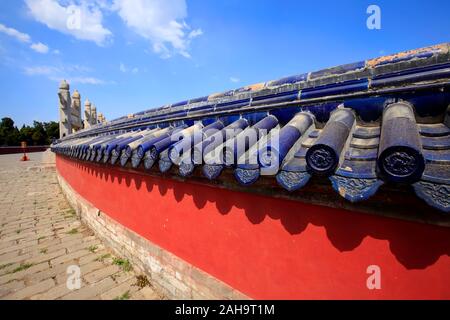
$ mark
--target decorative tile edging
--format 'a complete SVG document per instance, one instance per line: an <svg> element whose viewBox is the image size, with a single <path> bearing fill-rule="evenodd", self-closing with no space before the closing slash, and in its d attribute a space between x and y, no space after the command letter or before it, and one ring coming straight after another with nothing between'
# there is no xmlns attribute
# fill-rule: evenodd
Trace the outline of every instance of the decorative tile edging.
<svg viewBox="0 0 450 320"><path fill-rule="evenodd" d="M58 173L57 178L63 192L70 204L84 223L95 232L98 237L117 254L128 259L137 271L147 274L150 278L151 283L156 285L169 299L250 299L248 297L224 283L163 249L116 222L79 195Z"/></svg>
<svg viewBox="0 0 450 320"><path fill-rule="evenodd" d="M431 85L448 86L448 81L450 74L450 43L444 43L402 52L367 60L342 65L311 72L289 76L274 80L254 84L235 89L186 100L131 114L106 122L93 125L62 139L63 140L95 135L148 126L167 126L169 122L192 121L202 117L213 117L226 115L232 112L239 112L248 109L253 111L258 109L265 110L271 105L278 109L280 103L294 105L301 103L308 107L318 103L317 99L327 99L338 96L340 101L347 95L361 94L372 96L386 90L391 93L394 88L403 91L407 86L416 88ZM63 89L68 89L66 82Z"/></svg>

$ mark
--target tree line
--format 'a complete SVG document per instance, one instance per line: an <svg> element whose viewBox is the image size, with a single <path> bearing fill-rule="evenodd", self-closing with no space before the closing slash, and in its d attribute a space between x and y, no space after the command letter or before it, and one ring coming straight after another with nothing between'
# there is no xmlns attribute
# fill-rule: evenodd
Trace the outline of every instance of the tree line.
<svg viewBox="0 0 450 320"><path fill-rule="evenodd" d="M14 121L8 117L1 118L0 129L0 146L20 146L22 141L25 141L29 145L49 145L55 139L59 139L59 123L54 121L46 122L33 121L33 126L24 125L19 129L14 125Z"/></svg>

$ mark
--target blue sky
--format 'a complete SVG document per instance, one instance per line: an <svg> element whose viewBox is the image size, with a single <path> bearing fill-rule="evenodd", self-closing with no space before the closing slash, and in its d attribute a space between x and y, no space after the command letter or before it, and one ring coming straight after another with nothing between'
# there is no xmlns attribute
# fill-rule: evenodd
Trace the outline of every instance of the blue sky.
<svg viewBox="0 0 450 320"><path fill-rule="evenodd" d="M93 1L47 0L1 1L0 5L0 116L11 116L19 126L34 120L46 121L58 119L57 98L58 79L68 78L72 89L79 89L83 102L87 96L108 119L182 100L206 95L246 85L406 50L450 41L450 0L436 1L299 1L264 0L258 1L226 0L219 1L193 0L99 0ZM372 3L381 8L381 30L369 30L366 26L367 8Z"/></svg>

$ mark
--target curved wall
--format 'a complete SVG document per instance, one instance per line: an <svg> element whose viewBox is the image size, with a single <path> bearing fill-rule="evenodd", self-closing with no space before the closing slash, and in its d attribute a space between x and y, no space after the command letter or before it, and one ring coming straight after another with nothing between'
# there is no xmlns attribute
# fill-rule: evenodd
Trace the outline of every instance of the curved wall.
<svg viewBox="0 0 450 320"><path fill-rule="evenodd" d="M450 298L450 228L441 227L357 213L341 209L336 209L219 188L188 181L180 181L159 177L134 173L118 167L104 167L92 163L80 162L57 155L56 164L59 175L81 196L118 223L167 251L218 279L251 298L270 299L397 299ZM370 275L367 271L372 264L380 267L381 289L368 289L367 284Z"/></svg>
<svg viewBox="0 0 450 320"><path fill-rule="evenodd" d="M17 146L13 146L11 147L0 147L0 155L5 154L25 153L40 152L45 151L50 147L48 146L29 146L24 149L21 147Z"/></svg>

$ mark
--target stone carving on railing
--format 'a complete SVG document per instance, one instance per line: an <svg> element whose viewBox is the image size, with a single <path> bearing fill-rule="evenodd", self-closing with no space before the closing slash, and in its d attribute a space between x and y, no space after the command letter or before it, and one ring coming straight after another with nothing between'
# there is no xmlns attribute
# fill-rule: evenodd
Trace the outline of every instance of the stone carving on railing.
<svg viewBox="0 0 450 320"><path fill-rule="evenodd" d="M92 122L91 121L91 102L87 99L86 98L85 105L85 111L84 128L88 128L91 127Z"/></svg>
<svg viewBox="0 0 450 320"><path fill-rule="evenodd" d="M90 123L92 126L98 123L97 120L97 110L95 105L93 103L91 109L91 114Z"/></svg>
<svg viewBox="0 0 450 320"><path fill-rule="evenodd" d="M60 138L64 137L72 133L71 116L70 108L71 102L69 87L69 84L64 80L60 83L58 95L59 99L60 124L59 129L60 127Z"/></svg>
<svg viewBox="0 0 450 320"><path fill-rule="evenodd" d="M99 123L103 124L106 123L106 119L102 113L98 113L96 108L87 98L84 105L84 120L82 119L81 100L81 94L75 89L71 97L70 90L70 85L65 79L60 82L58 94L59 100L60 128L60 139L81 130L89 128Z"/></svg>

